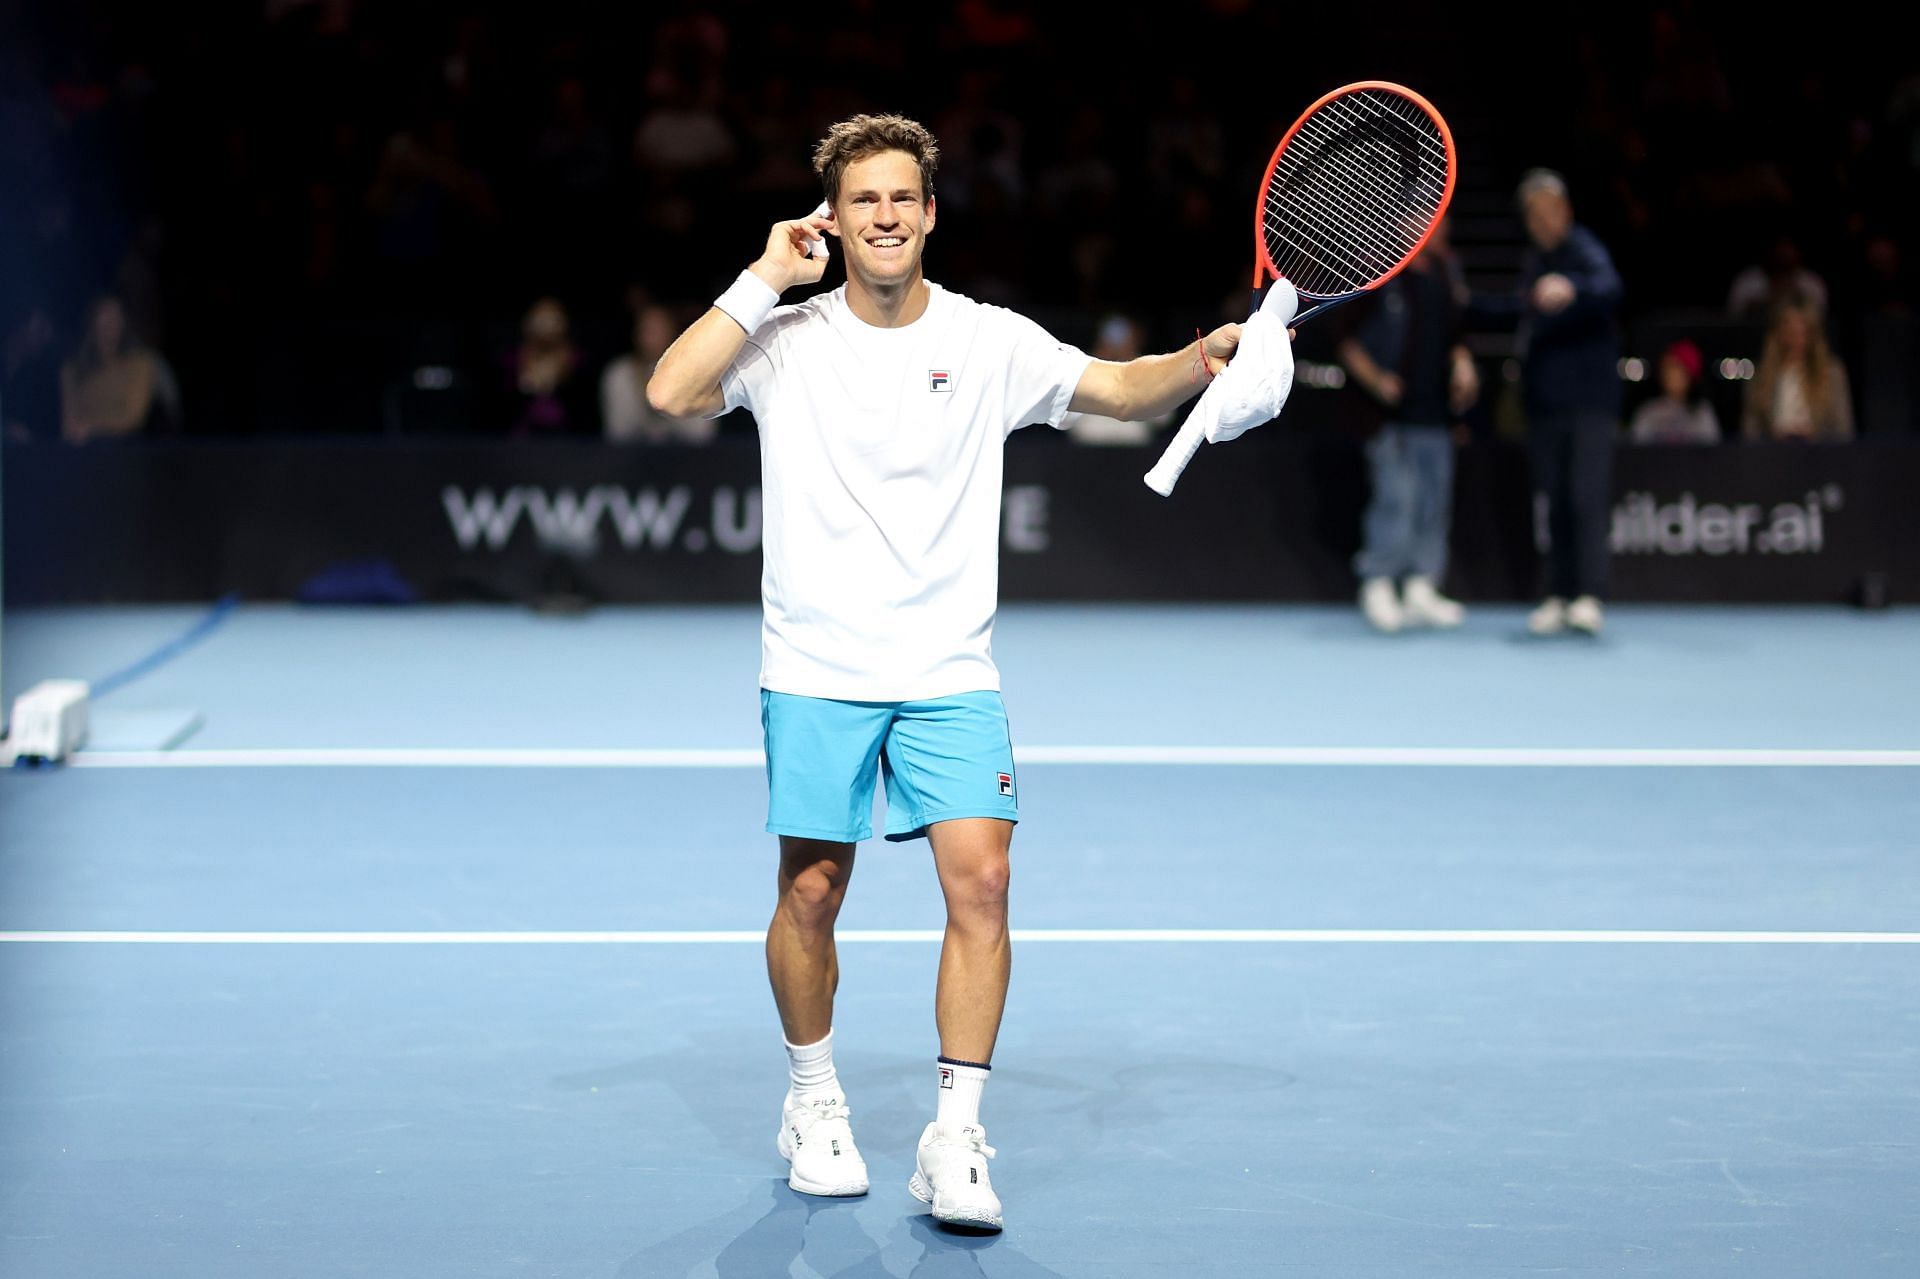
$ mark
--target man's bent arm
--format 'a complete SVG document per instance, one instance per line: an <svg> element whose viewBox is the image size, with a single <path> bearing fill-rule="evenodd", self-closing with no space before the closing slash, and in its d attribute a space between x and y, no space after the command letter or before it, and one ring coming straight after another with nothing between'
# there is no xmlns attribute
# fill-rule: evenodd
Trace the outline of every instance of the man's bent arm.
<svg viewBox="0 0 1920 1279"><path fill-rule="evenodd" d="M658 412L675 417L712 417L725 409L725 396L720 381L749 336L748 328L731 313L750 309L764 315L788 286L819 281L824 271L824 260L808 256L807 244L818 239L827 219L817 216L778 223L770 230L764 254L750 266L720 300L678 337L659 360L647 386L647 400ZM771 297L756 291L763 285Z"/></svg>
<svg viewBox="0 0 1920 1279"><path fill-rule="evenodd" d="M657 412L674 417L710 417L719 414L726 404L720 380L746 342L747 334L734 318L717 307L711 307L671 344L658 362L646 388L647 400Z"/></svg>

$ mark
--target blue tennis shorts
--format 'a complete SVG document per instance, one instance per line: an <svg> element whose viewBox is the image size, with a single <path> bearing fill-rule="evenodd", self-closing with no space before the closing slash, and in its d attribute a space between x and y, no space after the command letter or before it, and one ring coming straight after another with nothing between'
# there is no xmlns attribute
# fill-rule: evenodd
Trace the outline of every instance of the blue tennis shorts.
<svg viewBox="0 0 1920 1279"><path fill-rule="evenodd" d="M975 691L928 700L901 702L840 701L762 690L762 715L770 799L767 827L769 833L852 843L872 836L871 818L877 777L884 776L887 799L887 840L904 841L925 836L928 825L944 820L982 817L1018 821L1010 734L1001 696L995 691Z"/></svg>

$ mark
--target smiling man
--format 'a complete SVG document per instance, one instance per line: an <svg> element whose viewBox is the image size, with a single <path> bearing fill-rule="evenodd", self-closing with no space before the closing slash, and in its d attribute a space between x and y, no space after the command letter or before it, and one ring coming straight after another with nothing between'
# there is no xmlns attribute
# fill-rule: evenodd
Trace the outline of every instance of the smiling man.
<svg viewBox="0 0 1920 1279"><path fill-rule="evenodd" d="M885 779L888 841L927 838L948 913L934 1005L939 1042L936 1115L922 1133L910 1190L944 1223L994 1230L1003 1224L979 1112L1011 974L1007 900L1017 795L1010 739L990 642L996 604L1003 442L1013 430L1040 421L1059 428L1069 410L1135 421L1166 414L1190 397L1237 347L1241 326L1229 323L1178 352L1117 363L1094 360L1014 312L976 302L924 279L921 260L936 221L933 181L939 149L926 128L897 115L860 115L834 126L813 156L826 196L825 212L772 226L762 254L660 359L647 391L656 409L674 416L712 415L745 406L757 420L763 457L764 605L761 699L770 796L767 830L780 838L777 904L767 935L767 968L791 1061L777 1144L795 1191L856 1196L869 1187L832 1057L832 1016L838 969L833 930L880 780ZM839 239L847 277L844 286L783 308L780 293L824 277L827 235Z"/></svg>

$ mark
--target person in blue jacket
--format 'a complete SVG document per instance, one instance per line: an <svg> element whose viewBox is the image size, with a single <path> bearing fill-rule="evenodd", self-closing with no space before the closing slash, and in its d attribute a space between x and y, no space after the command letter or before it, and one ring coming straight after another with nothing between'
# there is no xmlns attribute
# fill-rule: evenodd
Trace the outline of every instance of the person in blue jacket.
<svg viewBox="0 0 1920 1279"><path fill-rule="evenodd" d="M1545 598L1527 619L1534 634L1555 634L1570 628L1590 634L1601 631L1608 581L1612 454L1622 406L1616 316L1624 289L1608 252L1592 232L1575 223L1566 181L1552 170L1534 169L1523 177L1517 194L1531 246L1522 266L1519 339L1522 356L1522 384L1537 523L1542 528L1546 563Z"/></svg>

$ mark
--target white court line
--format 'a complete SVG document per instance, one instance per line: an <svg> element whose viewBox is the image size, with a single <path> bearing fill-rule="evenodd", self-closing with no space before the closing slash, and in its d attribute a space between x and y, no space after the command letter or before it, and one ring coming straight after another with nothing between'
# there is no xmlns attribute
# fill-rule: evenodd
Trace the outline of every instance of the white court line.
<svg viewBox="0 0 1920 1279"><path fill-rule="evenodd" d="M1015 761L1026 764L1237 766L1646 767L1920 767L1920 749L1561 748L1111 746L1043 745L1015 748ZM765 760L759 749L490 749L486 748L390 749L252 749L77 753L70 764L86 768L415 767L588 768L762 768Z"/></svg>
<svg viewBox="0 0 1920 1279"><path fill-rule="evenodd" d="M1150 943L1595 944L1730 944L1801 945L1920 944L1920 932L1683 930L1425 929L1013 929L1013 940L1025 943L1121 944ZM20 931L0 932L0 943L324 945L651 945L764 944L765 930L643 931ZM842 930L835 938L840 943L932 943L942 940L940 929Z"/></svg>

